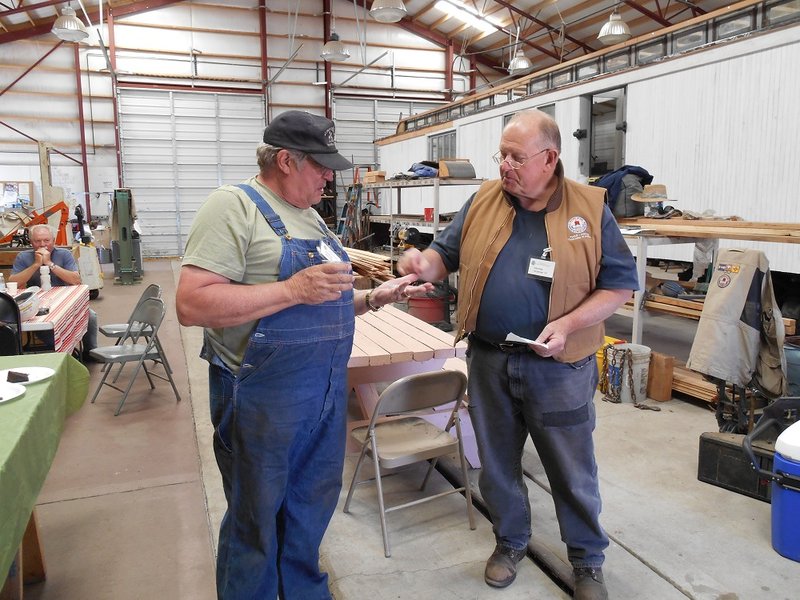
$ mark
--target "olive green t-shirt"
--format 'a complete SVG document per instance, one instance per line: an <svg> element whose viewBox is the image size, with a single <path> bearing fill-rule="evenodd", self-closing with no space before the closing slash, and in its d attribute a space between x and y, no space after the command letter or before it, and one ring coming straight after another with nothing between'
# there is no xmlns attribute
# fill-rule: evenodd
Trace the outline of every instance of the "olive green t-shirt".
<svg viewBox="0 0 800 600"><path fill-rule="evenodd" d="M229 184L219 188L210 194L195 216L188 238L182 264L196 266L222 276L237 284L256 284L276 281L279 276L282 241L270 227L254 203L243 190ZM279 216L291 236L306 239L319 239L323 237L320 227L323 221L314 208L302 209L293 206L261 184L254 177L244 182L256 190ZM241 325L222 328L205 328L206 340L212 349L234 373L239 370L250 335L257 322L253 321Z"/></svg>

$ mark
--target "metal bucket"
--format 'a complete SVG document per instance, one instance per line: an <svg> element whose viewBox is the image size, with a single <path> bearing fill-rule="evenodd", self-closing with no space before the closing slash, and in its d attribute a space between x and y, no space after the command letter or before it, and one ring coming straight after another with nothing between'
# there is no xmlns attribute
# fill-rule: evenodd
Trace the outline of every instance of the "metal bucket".
<svg viewBox="0 0 800 600"><path fill-rule="evenodd" d="M103 247L98 247L97 250L98 255L98 259L101 264L111 264L112 260L111 250L107 248Z"/></svg>

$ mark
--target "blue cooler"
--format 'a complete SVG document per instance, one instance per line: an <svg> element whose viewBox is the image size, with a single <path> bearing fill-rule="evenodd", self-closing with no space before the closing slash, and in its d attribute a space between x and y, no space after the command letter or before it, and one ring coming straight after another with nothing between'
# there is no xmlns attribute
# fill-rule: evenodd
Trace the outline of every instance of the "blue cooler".
<svg viewBox="0 0 800 600"><path fill-rule="evenodd" d="M800 422L796 422L781 433L776 441L773 468L776 478L772 483L772 514L772 545L776 552L789 559L800 562Z"/></svg>

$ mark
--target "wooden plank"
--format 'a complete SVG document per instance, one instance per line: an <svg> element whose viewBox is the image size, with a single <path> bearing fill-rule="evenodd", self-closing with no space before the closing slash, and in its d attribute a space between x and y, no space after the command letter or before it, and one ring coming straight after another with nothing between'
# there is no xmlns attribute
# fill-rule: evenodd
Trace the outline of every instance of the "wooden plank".
<svg viewBox="0 0 800 600"><path fill-rule="evenodd" d="M391 353L387 350L364 334L365 325L361 324L356 330L354 334L354 348L358 347L360 351L364 353L364 363L353 361L353 354L351 351L351 357L348 363L348 367L388 364L391 362Z"/></svg>
<svg viewBox="0 0 800 600"><path fill-rule="evenodd" d="M672 388L673 390L707 402L711 402L716 398L717 390L716 385L707 381L700 374L686 368L684 363L678 363L674 366Z"/></svg>
<svg viewBox="0 0 800 600"><path fill-rule="evenodd" d="M637 220L621 220L620 224L637 224L647 228L648 232L644 235L655 236L726 239L783 243L800 243L800 224L787 223L780 227L760 227L751 225L740 227L733 227L719 224L727 222L721 221L700 221L684 220L668 222L657 220L650 220L645 224Z"/></svg>
<svg viewBox="0 0 800 600"><path fill-rule="evenodd" d="M403 321L391 312L384 309L378 312L362 316L367 320L389 336L401 340L406 349L412 352L413 360L418 361L428 360L435 357L435 348L439 345L435 339L431 339L426 331L416 331L413 336L407 334L408 329Z"/></svg>
<svg viewBox="0 0 800 600"><path fill-rule="evenodd" d="M761 222L740 220L720 219L671 219L667 220L641 217L619 219L619 223L625 225L637 225L644 226L672 224L679 223L684 224L688 227L710 225L717 227L772 229L784 230L785 229L800 229L800 223L774 222Z"/></svg>
<svg viewBox="0 0 800 600"><path fill-rule="evenodd" d="M382 323L377 319L371 319L367 317L362 319L362 323L359 332L362 337L365 349L369 352L371 356L376 352L384 351L382 356L376 356L377 360L370 360L370 365L387 364L394 362L406 361L412 359L413 353L403 341L403 339L386 332L382 328ZM375 350L371 351L366 347L368 343Z"/></svg>

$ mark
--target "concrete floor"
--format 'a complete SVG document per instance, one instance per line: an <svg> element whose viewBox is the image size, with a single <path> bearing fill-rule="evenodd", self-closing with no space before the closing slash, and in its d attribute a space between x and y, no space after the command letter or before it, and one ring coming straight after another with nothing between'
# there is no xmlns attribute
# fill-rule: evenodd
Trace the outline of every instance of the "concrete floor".
<svg viewBox="0 0 800 600"><path fill-rule="evenodd" d="M156 380L156 391L150 391L142 376L119 417L113 417L117 394L106 388L94 405L88 403L68 421L56 458L39 499L37 510L48 575L47 582L26 587L26 598L46 600L214 599L214 543L225 504L210 444L205 363L199 359L200 330L180 328L174 314L174 288L179 266L174 260L146 261L143 284L116 287L108 269L105 288L92 304L102 323L125 321L145 284L161 283L169 310L161 335L183 400L177 404L168 383ZM611 599L775 600L797 598L800 564L777 555L770 545L770 505L696 480L699 434L717 429L713 413L706 404L674 399L659 405L659 413L605 402L597 395L597 451L604 503L603 522L612 540L604 570ZM504 590L491 589L483 581L483 566L494 545L490 523L479 514L476 531L468 528L463 497L456 496L388 515L393 558L384 558L374 487L360 486L348 516L337 510L322 547L322 564L330 574L332 595L338 600L385 599L434 600L452 598L570 598L570 585L559 581L568 572L546 480L531 444L524 458L534 524L533 545L543 560L523 560L516 583ZM644 344L685 359L693 334L692 322L666 316L647 319ZM386 480L392 502L407 497L406 487L417 482L421 471L412 468ZM611 317L608 335L629 337L630 319ZM344 477L347 485L356 457L348 455ZM99 366L90 364L93 380L90 394L99 379ZM443 489L449 484L439 475L432 484Z"/></svg>

